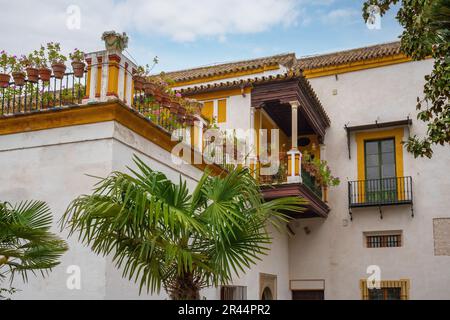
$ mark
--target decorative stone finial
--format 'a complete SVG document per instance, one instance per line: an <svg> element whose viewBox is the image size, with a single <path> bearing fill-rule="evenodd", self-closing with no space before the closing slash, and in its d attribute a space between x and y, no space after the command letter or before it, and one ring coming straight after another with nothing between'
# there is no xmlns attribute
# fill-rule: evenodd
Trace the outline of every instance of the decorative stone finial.
<svg viewBox="0 0 450 320"><path fill-rule="evenodd" d="M106 50L117 50L121 52L128 47L128 39L129 39L125 32L121 34L117 32L113 31L107 31L102 34L102 39L105 43Z"/></svg>

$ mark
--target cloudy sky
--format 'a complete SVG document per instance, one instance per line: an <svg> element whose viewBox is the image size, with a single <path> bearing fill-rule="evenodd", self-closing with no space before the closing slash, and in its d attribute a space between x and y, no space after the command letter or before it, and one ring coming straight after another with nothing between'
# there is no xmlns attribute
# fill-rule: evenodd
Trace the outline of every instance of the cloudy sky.
<svg viewBox="0 0 450 320"><path fill-rule="evenodd" d="M395 10L382 19L381 30L369 30L364 23L361 14L363 0L57 0L0 0L0 29L4 31L0 39L0 48L15 54L26 53L49 41L60 41L66 53L76 47L85 51L100 50L104 46L100 39L102 32L108 30L125 31L130 37L128 52L139 64L150 63L156 54L161 61L154 71L171 70L295 51L298 57L396 40L402 31L395 19Z"/></svg>

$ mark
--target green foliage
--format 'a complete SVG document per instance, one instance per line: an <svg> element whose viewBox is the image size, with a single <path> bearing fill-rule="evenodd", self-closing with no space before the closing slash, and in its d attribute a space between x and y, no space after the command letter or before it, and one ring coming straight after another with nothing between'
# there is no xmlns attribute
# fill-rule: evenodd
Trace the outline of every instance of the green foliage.
<svg viewBox="0 0 450 320"><path fill-rule="evenodd" d="M0 72L3 73L7 74L11 71L11 67L14 63L15 59L14 56L11 56L6 53L8 52L2 51L0 53Z"/></svg>
<svg viewBox="0 0 450 320"><path fill-rule="evenodd" d="M34 50L32 54L32 55L37 67L40 68L48 68L48 61L45 50L45 47L41 45L40 49L38 50Z"/></svg>
<svg viewBox="0 0 450 320"><path fill-rule="evenodd" d="M73 52L69 54L69 58L73 61L80 62L84 62L85 58L85 53L80 50L76 48L75 48Z"/></svg>
<svg viewBox="0 0 450 320"><path fill-rule="evenodd" d="M378 5L383 16L392 6L401 2L401 7L398 12L397 19L404 28L404 32L401 36L401 48L404 53L415 60L421 60L431 56L434 60L433 72L425 77L426 81L423 98L418 98L416 108L419 112L416 118L427 123L427 135L421 138L416 136L410 138L406 144L407 150L417 156L432 158L432 145L448 145L450 141L450 107L449 103L450 93L450 0L370 0L365 2L363 10L363 15L366 20L369 16L367 9L371 5Z"/></svg>
<svg viewBox="0 0 450 320"><path fill-rule="evenodd" d="M252 266L263 255L267 253L271 238L265 227L269 221L278 228L288 218L280 212L285 211L301 212L305 203L304 199L287 197L269 202L264 202L256 182L247 169L236 170L223 177L214 177L204 174L194 191L190 194L185 181L180 180L179 184L174 184L162 173L151 170L143 161L135 156L134 161L138 170L129 169L133 175L115 172L98 183L92 195L83 195L72 202L61 221L61 228L68 228L71 235L78 233L79 240L90 246L95 253L104 256L111 255L117 267L123 269L123 276L139 284L140 291L145 288L152 293L159 292L162 287L168 292L173 299L199 299L199 289L212 285L226 284L230 282L234 272L241 273Z"/></svg>
<svg viewBox="0 0 450 320"><path fill-rule="evenodd" d="M329 169L327 161L314 158L305 150L302 154L302 169L309 173L313 177L315 178L315 182L318 186L323 187L329 187L338 186L340 183L340 178L335 177L331 174L331 170Z"/></svg>
<svg viewBox="0 0 450 320"><path fill-rule="evenodd" d="M59 43L52 42L48 42L50 43L47 43L47 49L48 61L52 64L59 63L63 63L68 60L65 56L60 53L61 49Z"/></svg>
<svg viewBox="0 0 450 320"><path fill-rule="evenodd" d="M25 282L28 280L28 273L36 274L39 271L43 276L54 267L58 265L60 257L67 249L66 243L49 231L52 224L52 216L49 207L44 202L38 201L21 202L14 206L6 202L0 204L0 283L9 278L12 283L15 274L20 274Z"/></svg>

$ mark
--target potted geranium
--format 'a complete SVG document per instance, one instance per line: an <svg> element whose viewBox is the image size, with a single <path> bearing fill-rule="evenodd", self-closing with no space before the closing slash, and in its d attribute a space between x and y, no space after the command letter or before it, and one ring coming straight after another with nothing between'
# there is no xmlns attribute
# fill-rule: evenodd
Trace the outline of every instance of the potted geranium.
<svg viewBox="0 0 450 320"><path fill-rule="evenodd" d="M102 34L102 39L105 43L106 50L117 50L121 52L128 47L128 37L125 32L121 34L114 31L107 31Z"/></svg>
<svg viewBox="0 0 450 320"><path fill-rule="evenodd" d="M69 58L72 60L71 64L74 74L74 76L78 78L82 78L84 76L85 64L84 59L85 61L85 56L84 52L80 51L79 49L75 48L73 52L69 54Z"/></svg>
<svg viewBox="0 0 450 320"><path fill-rule="evenodd" d="M10 68L11 62L11 58L5 51L1 51L0 54L0 87L4 88L9 86L10 76L8 72Z"/></svg>
<svg viewBox="0 0 450 320"><path fill-rule="evenodd" d="M302 169L309 173L314 180L314 182L317 187L321 187L325 191L330 187L336 186L340 184L340 179L332 175L329 167L327 161L314 158L306 151L302 151Z"/></svg>
<svg viewBox="0 0 450 320"><path fill-rule="evenodd" d="M39 77L39 73L36 62L37 60L33 53L31 53L27 56L23 55L21 59L26 71L28 80L30 82L36 83L37 82Z"/></svg>
<svg viewBox="0 0 450 320"><path fill-rule="evenodd" d="M25 77L26 75L24 71L24 59L23 57L19 59L15 56L11 56L11 64L12 76L14 80L14 84L19 87L24 85L25 83Z"/></svg>
<svg viewBox="0 0 450 320"><path fill-rule="evenodd" d="M42 81L47 82L50 80L51 74L51 70L49 69L47 64L48 62L47 58L45 54L45 49L42 45L39 50L39 51L35 50L33 54L35 58L37 69L38 67L38 73L39 77Z"/></svg>
<svg viewBox="0 0 450 320"><path fill-rule="evenodd" d="M66 70L65 62L67 61L67 58L59 52L61 51L59 43L49 42L51 43L47 43L48 58L52 68L54 76L58 79L62 79Z"/></svg>
<svg viewBox="0 0 450 320"><path fill-rule="evenodd" d="M145 76L146 70L144 66L138 66L136 70L134 70L133 75L133 79L134 89L137 90L143 90L144 88L145 80Z"/></svg>

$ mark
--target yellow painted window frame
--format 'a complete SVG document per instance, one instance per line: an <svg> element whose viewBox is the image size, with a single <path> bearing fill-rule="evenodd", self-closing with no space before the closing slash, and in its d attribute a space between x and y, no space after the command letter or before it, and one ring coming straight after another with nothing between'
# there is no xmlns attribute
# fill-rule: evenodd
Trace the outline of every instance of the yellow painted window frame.
<svg viewBox="0 0 450 320"><path fill-rule="evenodd" d="M227 122L227 99L219 99L217 103L217 109L218 113L217 120L218 123L223 123Z"/></svg>
<svg viewBox="0 0 450 320"><path fill-rule="evenodd" d="M403 150L403 146L402 142L404 138L404 128L394 128L394 129L378 131L363 132L359 132L355 134L356 141L357 147L357 172L359 181L365 181L365 142L368 141L383 139L393 138L395 142L396 170L396 177L404 177ZM397 189L398 195L398 199L401 200L405 196L403 184L399 184L399 186ZM363 199L365 195L364 184L361 193L362 192Z"/></svg>
<svg viewBox="0 0 450 320"><path fill-rule="evenodd" d="M202 115L211 122L212 122L214 115L214 101L206 101L202 103L204 104L204 105L202 109Z"/></svg>
<svg viewBox="0 0 450 320"><path fill-rule="evenodd" d="M410 298L410 280L408 279L402 279L398 280L384 280L380 281L380 286L382 289L385 288L400 288L401 290L400 294L401 300L409 300ZM361 296L362 300L369 300L369 289L367 283L367 279L361 279L360 282Z"/></svg>

